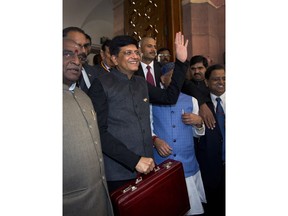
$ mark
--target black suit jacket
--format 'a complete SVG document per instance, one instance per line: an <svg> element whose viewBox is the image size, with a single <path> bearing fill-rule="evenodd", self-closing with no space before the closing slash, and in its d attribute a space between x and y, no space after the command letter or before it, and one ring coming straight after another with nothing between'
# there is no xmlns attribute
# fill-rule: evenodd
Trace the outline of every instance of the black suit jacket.
<svg viewBox="0 0 288 216"><path fill-rule="evenodd" d="M88 77L91 84L91 86L95 78L99 77L102 73L97 70L95 66L92 66L86 63L84 65L83 63L83 68L84 68L86 72ZM82 75L81 73L81 75L78 82L81 89L83 91L87 94L88 94L88 90L89 90L86 84Z"/></svg>
<svg viewBox="0 0 288 216"><path fill-rule="evenodd" d="M199 81L189 80L186 79L184 83L181 91L186 94L190 95L196 98L198 101L199 106L206 102L210 101L210 92L207 86L206 85L204 79L203 81Z"/></svg>
<svg viewBox="0 0 288 216"><path fill-rule="evenodd" d="M94 66L98 72L98 75L102 75L107 73L111 71L107 71L106 67L105 69L103 65L102 66L102 61L101 63Z"/></svg>
<svg viewBox="0 0 288 216"><path fill-rule="evenodd" d="M214 188L219 188L223 179L222 173L223 169L222 152L222 144L223 140L220 128L218 125L217 118L214 110L214 106L211 101L206 103L212 112L216 121L216 127L212 130L206 127L205 131L205 135L199 138L195 143L195 151L196 155L200 168L203 181L205 187Z"/></svg>
<svg viewBox="0 0 288 216"><path fill-rule="evenodd" d="M179 95L181 91L181 89L185 79L185 75L188 67L187 62L183 63L177 59L176 58L174 73L173 72L171 83L167 89L162 89L161 90L160 85L161 67L160 69L160 73L158 73L155 69L156 68L160 67L161 66L156 64L159 64L154 62L154 69L156 71L155 77L156 83L160 87L156 87L147 82L148 87L149 99L150 103L155 104L162 104L171 105L176 104ZM139 68L137 72L135 72L135 75L137 75L141 76L145 78L144 73L141 66L139 66Z"/></svg>
<svg viewBox="0 0 288 216"><path fill-rule="evenodd" d="M154 60L153 63L154 71L156 86L159 87L160 87L161 78L160 80L160 78L162 74L161 69L161 67L160 63ZM135 74L135 75L139 75L145 78L144 72L142 67L140 63L139 65L139 69L138 70Z"/></svg>

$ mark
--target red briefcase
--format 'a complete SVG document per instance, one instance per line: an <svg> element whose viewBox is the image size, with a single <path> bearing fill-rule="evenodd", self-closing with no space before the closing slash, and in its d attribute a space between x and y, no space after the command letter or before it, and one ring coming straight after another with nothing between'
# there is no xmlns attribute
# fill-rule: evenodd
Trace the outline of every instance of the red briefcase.
<svg viewBox="0 0 288 216"><path fill-rule="evenodd" d="M167 160L158 165L153 171L146 175L142 174L139 178L123 186L111 193L111 198L115 215L120 216L183 216L190 209L190 205L188 195L182 163L168 158Z"/></svg>

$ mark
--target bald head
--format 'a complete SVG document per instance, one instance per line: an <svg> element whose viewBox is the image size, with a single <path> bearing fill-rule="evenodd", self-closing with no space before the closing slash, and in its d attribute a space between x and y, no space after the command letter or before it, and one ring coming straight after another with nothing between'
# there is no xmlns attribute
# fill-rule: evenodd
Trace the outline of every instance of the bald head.
<svg viewBox="0 0 288 216"><path fill-rule="evenodd" d="M142 62L144 62L146 64L150 64L155 58L157 54L156 41L154 38L150 37L143 37L141 41L139 42L140 50L142 54Z"/></svg>

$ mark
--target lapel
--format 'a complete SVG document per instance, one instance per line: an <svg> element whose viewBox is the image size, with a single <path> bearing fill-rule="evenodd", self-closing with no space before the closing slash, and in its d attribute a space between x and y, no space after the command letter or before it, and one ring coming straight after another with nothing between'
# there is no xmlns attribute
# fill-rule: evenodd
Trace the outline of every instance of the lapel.
<svg viewBox="0 0 288 216"><path fill-rule="evenodd" d="M162 74L161 69L161 68L160 64L156 61L154 60L153 64L154 70L154 72L156 84L157 87L161 87L160 86L161 79L160 78Z"/></svg>

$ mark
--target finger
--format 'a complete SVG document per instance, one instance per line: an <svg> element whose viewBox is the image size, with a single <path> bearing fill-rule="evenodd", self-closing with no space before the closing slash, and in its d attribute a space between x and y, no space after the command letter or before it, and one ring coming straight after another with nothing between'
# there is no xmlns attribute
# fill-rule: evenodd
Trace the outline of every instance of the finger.
<svg viewBox="0 0 288 216"><path fill-rule="evenodd" d="M188 41L189 43L188 38L185 43L185 46L187 49L188 45Z"/></svg>
<svg viewBox="0 0 288 216"><path fill-rule="evenodd" d="M175 38L175 44L179 44L179 32L177 32Z"/></svg>

